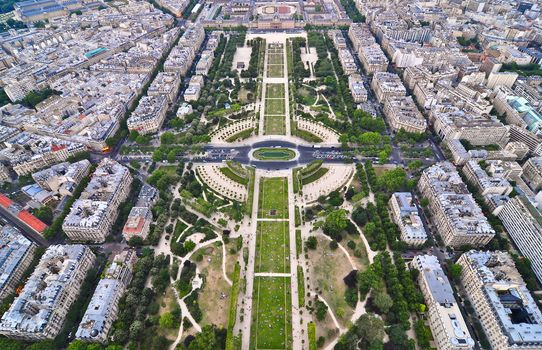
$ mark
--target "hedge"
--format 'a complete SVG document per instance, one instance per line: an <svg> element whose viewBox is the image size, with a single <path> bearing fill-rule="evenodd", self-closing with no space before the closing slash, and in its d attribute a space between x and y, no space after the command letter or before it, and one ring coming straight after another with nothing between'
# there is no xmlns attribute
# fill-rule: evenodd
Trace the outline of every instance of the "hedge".
<svg viewBox="0 0 542 350"><path fill-rule="evenodd" d="M240 268L240 264L237 262L235 266L234 274L230 296L230 306L228 322L227 328L226 345L226 350L234 350L234 339L233 330L236 322L237 314L237 300L239 292Z"/></svg>

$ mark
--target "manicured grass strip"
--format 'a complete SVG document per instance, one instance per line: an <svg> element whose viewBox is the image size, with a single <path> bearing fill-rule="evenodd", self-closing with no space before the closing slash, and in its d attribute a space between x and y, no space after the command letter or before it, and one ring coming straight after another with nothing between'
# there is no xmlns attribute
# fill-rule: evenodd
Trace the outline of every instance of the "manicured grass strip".
<svg viewBox="0 0 542 350"><path fill-rule="evenodd" d="M254 128L249 128L233 135L225 140L227 141L225 142L230 142L230 143L238 140L242 140L247 138L251 136L254 131Z"/></svg>
<svg viewBox="0 0 542 350"><path fill-rule="evenodd" d="M297 266L297 273L298 293L298 299L299 307L304 307L305 303L305 293L304 274L303 269L301 266Z"/></svg>
<svg viewBox="0 0 542 350"><path fill-rule="evenodd" d="M323 160L313 160L303 168L300 171L301 175L303 176L307 176L313 173L319 169L322 165L323 164Z"/></svg>
<svg viewBox="0 0 542 350"><path fill-rule="evenodd" d="M263 218L277 218L288 219L288 196L287 187L288 185L286 177L275 177L273 178L262 178L259 191L259 213L258 217Z"/></svg>
<svg viewBox="0 0 542 350"><path fill-rule="evenodd" d="M298 176L299 172L301 168L299 167L297 168L292 169L293 183L293 191L294 193L298 193L300 188L300 184Z"/></svg>
<svg viewBox="0 0 542 350"><path fill-rule="evenodd" d="M317 348L316 331L316 327L315 323L311 322L309 322L307 328L308 326L308 334L309 346L309 350L316 350Z"/></svg>
<svg viewBox="0 0 542 350"><path fill-rule="evenodd" d="M275 53L272 52L268 53L268 65L280 65L284 64L284 56L282 50L279 51Z"/></svg>
<svg viewBox="0 0 542 350"><path fill-rule="evenodd" d="M290 160L295 158L296 154L293 150L285 148L262 148L254 151L253 155L256 159L261 160Z"/></svg>
<svg viewBox="0 0 542 350"><path fill-rule="evenodd" d="M290 273L289 252L289 232L288 221L259 221L257 229L256 246L255 269L256 273L261 272Z"/></svg>
<svg viewBox="0 0 542 350"><path fill-rule="evenodd" d="M266 98L284 98L285 96L285 88L284 84L270 83L266 85Z"/></svg>
<svg viewBox="0 0 542 350"><path fill-rule="evenodd" d="M302 230L298 229L296 231L296 255L298 259L301 254L302 254L302 244L301 231Z"/></svg>
<svg viewBox="0 0 542 350"><path fill-rule="evenodd" d="M228 167L227 166L225 167L221 167L220 170L224 175L233 181L243 185L246 186L248 183L248 179L240 176L234 172Z"/></svg>
<svg viewBox="0 0 542 350"><path fill-rule="evenodd" d="M326 168L321 168L319 169L311 175L302 179L302 184L305 185L309 184L317 180L323 176L328 172L328 169Z"/></svg>
<svg viewBox="0 0 542 350"><path fill-rule="evenodd" d="M265 116L265 130L264 130L266 135L284 135L286 131L286 126L285 117L283 116Z"/></svg>
<svg viewBox="0 0 542 350"><path fill-rule="evenodd" d="M292 349L291 300L290 277L255 277L254 282L253 304L251 338L250 345L250 350L267 349Z"/></svg>
<svg viewBox="0 0 542 350"><path fill-rule="evenodd" d="M242 178L247 177L247 170L238 162L230 160L226 161L226 163L231 170L239 176L244 177Z"/></svg>
<svg viewBox="0 0 542 350"><path fill-rule="evenodd" d="M240 268L240 264L237 262L235 266L234 273L231 290L230 301L230 307L229 312L227 329L226 346L226 350L234 350L234 339L233 330L236 322L237 304L237 300L239 292Z"/></svg>
<svg viewBox="0 0 542 350"><path fill-rule="evenodd" d="M297 206L295 206L295 226L298 227L301 225L301 217L300 208Z"/></svg>
<svg viewBox="0 0 542 350"><path fill-rule="evenodd" d="M253 202L255 187L255 168L251 167L247 167L248 179L248 194L247 198L246 207L247 214L251 217L252 217Z"/></svg>
<svg viewBox="0 0 542 350"><path fill-rule="evenodd" d="M285 111L285 107L284 105L285 101L283 98L275 99L271 99L267 98L265 101L265 114L268 115L284 115Z"/></svg>
<svg viewBox="0 0 542 350"><path fill-rule="evenodd" d="M280 64L281 65L277 64L278 65L268 65L267 72L267 77L272 78L283 78L284 76L284 65Z"/></svg>
<svg viewBox="0 0 542 350"><path fill-rule="evenodd" d="M315 143L319 143L323 142L323 139L316 135L308 131L297 128L297 123L294 122L294 126L292 129L292 135L300 138L308 142Z"/></svg>

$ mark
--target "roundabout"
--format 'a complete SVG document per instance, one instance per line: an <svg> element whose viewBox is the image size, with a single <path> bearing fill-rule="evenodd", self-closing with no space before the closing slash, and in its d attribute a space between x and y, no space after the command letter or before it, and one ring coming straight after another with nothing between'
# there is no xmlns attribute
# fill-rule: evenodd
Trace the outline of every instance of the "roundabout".
<svg viewBox="0 0 542 350"><path fill-rule="evenodd" d="M256 149L251 152L251 158L261 161L288 161L296 159L298 157L298 153L294 150L289 148L277 147L268 147L266 148L260 148Z"/></svg>

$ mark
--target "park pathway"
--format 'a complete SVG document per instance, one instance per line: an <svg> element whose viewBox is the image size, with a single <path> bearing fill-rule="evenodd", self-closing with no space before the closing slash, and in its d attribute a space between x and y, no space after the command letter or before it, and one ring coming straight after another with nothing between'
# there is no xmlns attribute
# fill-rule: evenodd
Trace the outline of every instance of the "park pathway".
<svg viewBox="0 0 542 350"><path fill-rule="evenodd" d="M292 311L292 323L293 349L302 349L304 344L308 344L308 338L304 340L305 334L302 329L299 300L298 279L297 271L298 263L296 249L296 245L295 208L295 196L293 192L293 176L292 171L288 171L287 182L288 180L288 200L289 224L290 260L291 283Z"/></svg>
<svg viewBox="0 0 542 350"><path fill-rule="evenodd" d="M254 178L255 177L252 212L251 219L251 229L248 238L248 262L246 266L246 273L245 277L246 285L246 291L244 297L244 312L243 321L241 326L242 336L242 349L249 349L250 345L250 333L252 317L252 298L254 286L254 274L256 247L257 221L259 206L259 200L260 174L258 170L256 170Z"/></svg>

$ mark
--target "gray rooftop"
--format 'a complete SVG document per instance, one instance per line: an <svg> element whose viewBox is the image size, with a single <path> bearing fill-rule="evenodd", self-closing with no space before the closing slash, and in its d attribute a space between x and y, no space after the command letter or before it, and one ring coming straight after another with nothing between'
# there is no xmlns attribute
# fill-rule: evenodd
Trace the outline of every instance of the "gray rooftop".
<svg viewBox="0 0 542 350"><path fill-rule="evenodd" d="M503 333L508 336L509 345L528 347L537 345L537 349L542 347L542 314L535 302L516 268L513 260L507 252L485 252L473 250L465 253L469 259L469 263L476 269L478 279L483 283L482 288L485 298L491 305L491 309Z"/></svg>
<svg viewBox="0 0 542 350"><path fill-rule="evenodd" d="M13 276L13 274L24 259L27 254L33 246L32 242L22 235L19 230L11 226L5 226L0 229L0 290L3 290Z"/></svg>

